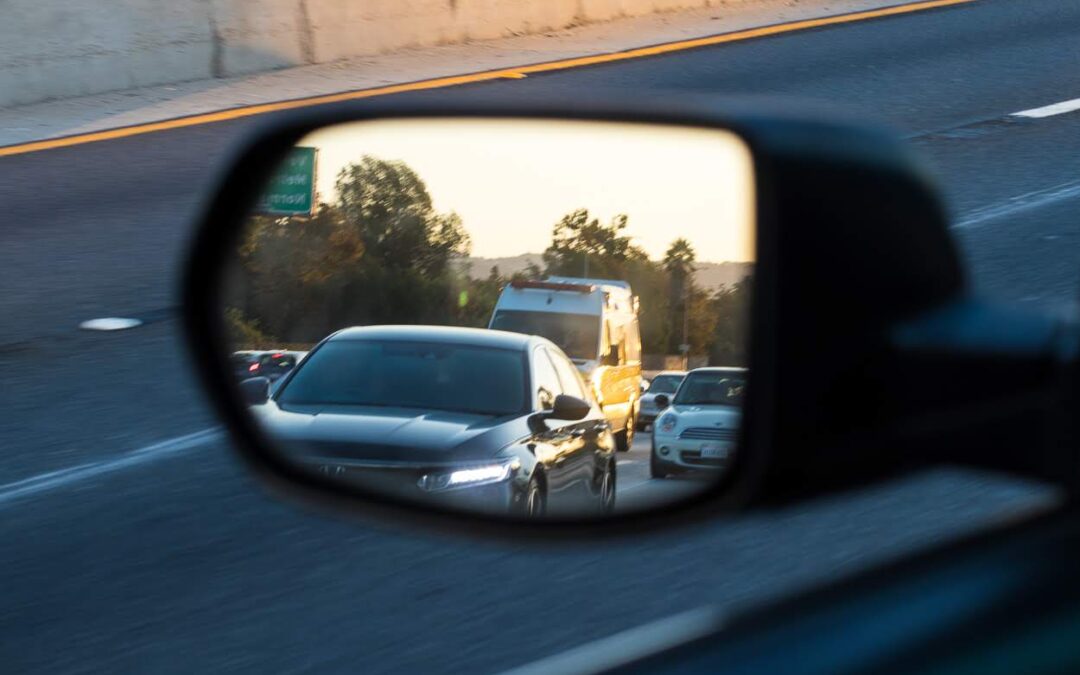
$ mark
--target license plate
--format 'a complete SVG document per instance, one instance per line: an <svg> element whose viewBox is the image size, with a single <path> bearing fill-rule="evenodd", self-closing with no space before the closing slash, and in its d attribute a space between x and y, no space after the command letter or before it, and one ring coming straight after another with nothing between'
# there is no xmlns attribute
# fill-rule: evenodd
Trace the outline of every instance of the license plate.
<svg viewBox="0 0 1080 675"><path fill-rule="evenodd" d="M702 459L725 459L728 454L728 449L726 445L716 444L703 444L700 449L700 455Z"/></svg>

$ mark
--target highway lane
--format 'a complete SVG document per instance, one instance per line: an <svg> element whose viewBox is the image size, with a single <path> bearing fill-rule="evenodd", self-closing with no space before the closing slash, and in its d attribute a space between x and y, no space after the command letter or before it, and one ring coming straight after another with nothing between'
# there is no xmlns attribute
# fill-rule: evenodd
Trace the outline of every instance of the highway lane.
<svg viewBox="0 0 1080 675"><path fill-rule="evenodd" d="M960 474L937 474L784 513L601 547L555 550L465 542L342 521L276 500L245 476L221 442L211 442L126 469L96 476L5 505L0 554L6 569L0 616L0 661L19 670L276 670L448 671L503 668L707 602L725 607L761 600L945 538L1038 502L1046 494L1029 486ZM190 365L168 314L187 223L230 139L251 122L209 126L0 160L0 198L11 216L0 233L0 359L5 385L0 391L0 483L101 460L215 424L191 378ZM1080 10L1071 3L986 1L970 7L823 30L639 61L429 94L437 98L481 92L508 97L564 95L611 86L642 97L670 97L672 91L782 93L842 104L921 136L912 142L942 180L954 212L961 216L1078 179L1080 118L1068 116L978 131L969 123L1080 95L1077 32ZM1042 204L956 231L978 287L990 293L1039 306L1060 307L1076 294L1077 197ZM85 317L154 313L162 320L135 331L113 335L78 334L73 327Z"/></svg>
<svg viewBox="0 0 1080 675"><path fill-rule="evenodd" d="M0 607L0 653L7 672L472 672L494 672L661 617L712 602L726 608L775 596L970 529L971 521L989 514L1011 513L1032 501L1029 489L978 477L935 475L769 517L757 517L613 544L552 547L489 543L379 528L313 511L269 495L242 470L220 442L34 498L3 511L4 604Z"/></svg>
<svg viewBox="0 0 1080 675"><path fill-rule="evenodd" d="M93 458L200 428L211 420L193 394L190 370L169 326L124 336L85 336L72 330L79 321L96 316L159 314L175 304L175 285L185 237L200 200L236 138L257 121L240 120L0 160L0 201L11 216L0 234L0 315L0 359L15 386L0 395L0 401L20 410L18 417L0 423L0 435L22 451L0 458L0 466L13 479L66 466L73 457ZM1045 0L1025 4L990 0L974 5L553 74L401 97L412 100L436 100L479 93L507 98L567 97L609 89L637 97L670 100L680 92L781 94L831 104L892 123L902 134L962 128L973 120L987 119L1077 95L1077 47L1062 31L1080 24L1080 8L1073 3ZM944 181L957 214L1074 179L1076 154L1063 152L1055 130L1068 120L1051 118L1022 131L959 139L937 137L917 142ZM1009 298L1018 272L1032 267L1031 287L1054 288L1059 295L1075 278L1069 274L1044 279L1044 260L1021 251L1006 265L980 266L995 246L1008 251L1013 240L1000 223L993 233L963 239L979 285ZM124 434L128 443L84 442ZM55 433L38 435L44 417ZM137 402L124 395L133 387L141 391ZM1024 283L1023 299L1040 293ZM937 36L936 49L928 49L926 36ZM59 402L64 415L51 414Z"/></svg>
<svg viewBox="0 0 1080 675"><path fill-rule="evenodd" d="M650 433L644 430L636 435L630 451L618 456L618 473L616 510L630 512L645 509L656 508L693 495L709 488L711 475L707 473L688 474L661 479L652 479L650 475L649 462L651 451Z"/></svg>
<svg viewBox="0 0 1080 675"><path fill-rule="evenodd" d="M961 126L944 135L928 135L912 142L941 182L955 223L953 230L968 265L974 287L984 295L1044 309L1059 310L1076 303L1080 281L1080 225L1076 217L1080 204L1075 186L1080 177L1080 157L1070 150L1080 134L1080 115L1071 114L1030 123Z"/></svg>

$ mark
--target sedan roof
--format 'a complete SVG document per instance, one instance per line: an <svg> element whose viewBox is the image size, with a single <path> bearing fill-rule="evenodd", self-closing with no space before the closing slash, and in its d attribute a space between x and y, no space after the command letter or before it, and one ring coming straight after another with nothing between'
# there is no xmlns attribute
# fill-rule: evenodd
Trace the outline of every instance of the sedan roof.
<svg viewBox="0 0 1080 675"><path fill-rule="evenodd" d="M500 349L523 350L533 343L539 342L548 343L546 339L524 334L487 329L444 326L388 325L345 328L329 337L329 341L352 340L394 340L448 343Z"/></svg>

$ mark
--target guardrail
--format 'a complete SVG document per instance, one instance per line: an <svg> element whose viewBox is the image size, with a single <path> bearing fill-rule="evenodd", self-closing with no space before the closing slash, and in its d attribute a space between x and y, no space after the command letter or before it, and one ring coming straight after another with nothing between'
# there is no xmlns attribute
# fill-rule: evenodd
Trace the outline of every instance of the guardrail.
<svg viewBox="0 0 1080 675"><path fill-rule="evenodd" d="M245 0L98 0L89 3L66 0L6 0L0 30L0 107L143 86L238 75L300 65L321 63L403 49L544 32L588 22L717 4L716 0L542 0L503 2L484 0Z"/></svg>

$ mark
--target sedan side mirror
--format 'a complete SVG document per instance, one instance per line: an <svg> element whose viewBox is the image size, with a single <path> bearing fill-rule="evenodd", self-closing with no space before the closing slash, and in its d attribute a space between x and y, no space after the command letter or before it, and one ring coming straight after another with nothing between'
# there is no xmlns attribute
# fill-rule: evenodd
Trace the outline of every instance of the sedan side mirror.
<svg viewBox="0 0 1080 675"><path fill-rule="evenodd" d="M570 421L582 419L587 416L591 408L590 404L582 399L564 394L559 394L555 399L551 409L535 413L528 418L529 428L535 433L541 433L548 430L545 420L565 420Z"/></svg>
<svg viewBox="0 0 1080 675"><path fill-rule="evenodd" d="M642 380L640 384L640 393L644 393L648 390L650 386L650 382L647 380Z"/></svg>
<svg viewBox="0 0 1080 675"><path fill-rule="evenodd" d="M561 394L556 397L553 409L548 413L547 417L551 419L566 420L580 420L587 416L591 408L590 404L584 400L580 398L564 394Z"/></svg>
<svg viewBox="0 0 1080 675"><path fill-rule="evenodd" d="M670 398L665 394L658 394L654 399L655 404L658 409L663 409L667 408L670 404Z"/></svg>
<svg viewBox="0 0 1080 675"><path fill-rule="evenodd" d="M269 399L271 381L267 378L262 376L243 380L239 385L244 402L250 405L260 405L265 404Z"/></svg>

